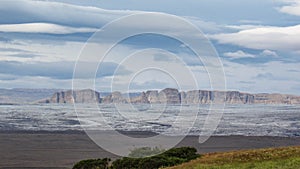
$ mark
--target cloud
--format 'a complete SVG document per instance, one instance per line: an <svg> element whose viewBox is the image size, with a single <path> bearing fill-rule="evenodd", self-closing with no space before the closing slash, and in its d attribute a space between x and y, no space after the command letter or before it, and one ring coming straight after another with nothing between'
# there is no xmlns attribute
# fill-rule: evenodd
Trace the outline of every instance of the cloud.
<svg viewBox="0 0 300 169"><path fill-rule="evenodd" d="M0 48L0 55L1 57L0 62L1 60L5 60L7 61L12 58L17 59L15 60L21 59L19 60L26 59L31 59L37 57L44 57L38 53L40 52L34 52L27 50L20 49L16 48Z"/></svg>
<svg viewBox="0 0 300 169"><path fill-rule="evenodd" d="M245 30L259 28L267 27L268 26L260 25L252 25L246 24L248 25L226 25L223 27L228 28L235 30Z"/></svg>
<svg viewBox="0 0 300 169"><path fill-rule="evenodd" d="M237 90L254 93L264 92L268 92L272 93L274 92L299 94L299 91L292 89L293 85L299 84L300 76L299 72L293 71L292 73L291 70L299 70L300 63L293 62L288 63L280 61L273 61L256 65L258 64L243 64L234 62L231 60L223 60L224 68L226 77L227 85L227 89Z"/></svg>
<svg viewBox="0 0 300 169"><path fill-rule="evenodd" d="M153 55L153 57L154 61L167 62L171 62L174 61L172 62L176 61L176 60L168 55L160 54L157 54Z"/></svg>
<svg viewBox="0 0 300 169"><path fill-rule="evenodd" d="M274 51L269 50L265 50L263 51L262 51L260 55L265 56L267 56L278 57L278 54Z"/></svg>
<svg viewBox="0 0 300 169"><path fill-rule="evenodd" d="M40 77L26 76L16 77L15 79L13 75L12 78L8 80L6 79L2 79L2 76L0 75L1 77L0 82L0 86L3 88L46 88L50 89L55 88L62 89L70 89L72 86L72 80L70 79L65 80L59 79L54 79L46 77Z"/></svg>
<svg viewBox="0 0 300 169"><path fill-rule="evenodd" d="M240 23L247 24L261 24L262 22L258 20L239 20Z"/></svg>
<svg viewBox="0 0 300 169"><path fill-rule="evenodd" d="M173 87L173 88L177 88L179 87L175 84L169 82L165 82L154 80L152 79L151 81L139 82L134 82L130 84L130 90L133 91L138 91L143 90L141 91L152 90L161 90L161 89Z"/></svg>
<svg viewBox="0 0 300 169"><path fill-rule="evenodd" d="M279 9L280 12L292 15L300 16L300 1L298 0L280 0L287 3L288 3L288 4L281 7Z"/></svg>
<svg viewBox="0 0 300 169"><path fill-rule="evenodd" d="M257 74L255 78L260 79L270 80L274 79L274 77L272 73L259 73L258 76Z"/></svg>
<svg viewBox="0 0 300 169"><path fill-rule="evenodd" d="M255 56L255 55L248 53L243 52L245 51L239 50L235 52L228 52L224 53L224 56L230 57L232 59L247 58L254 58Z"/></svg>
<svg viewBox="0 0 300 169"><path fill-rule="evenodd" d="M73 73L75 62L52 62L48 63L44 62L37 62L35 63L25 62L0 61L0 74L3 74L19 76L47 77L54 79L73 79ZM115 70L118 66L118 64L111 62L102 62L100 67L97 72L96 78L115 75ZM84 62L80 64L82 69L76 75L77 78L88 78L95 74L95 70L89 69L90 65L95 63ZM121 66L119 68L123 74L128 73L128 71Z"/></svg>
<svg viewBox="0 0 300 169"><path fill-rule="evenodd" d="M195 25L205 33L214 33L223 31L224 27L221 26L214 22L205 21L200 19L201 18L189 16L184 16L184 18L188 20Z"/></svg>
<svg viewBox="0 0 300 169"><path fill-rule="evenodd" d="M37 33L56 34L66 34L79 33L96 32L97 30L98 29L88 28L79 28L64 26L59 25L55 24L45 23L26 23L22 24L4 24L0 25L0 32L17 33Z"/></svg>
<svg viewBox="0 0 300 169"><path fill-rule="evenodd" d="M300 73L300 70L290 69L286 71L294 73Z"/></svg>
<svg viewBox="0 0 300 169"><path fill-rule="evenodd" d="M19 77L14 75L2 74L0 72L0 80L4 81L8 81L15 80Z"/></svg>
<svg viewBox="0 0 300 169"><path fill-rule="evenodd" d="M18 58L34 58L40 56L41 56L41 55L30 53L19 53L15 54L8 55L10 56Z"/></svg>
<svg viewBox="0 0 300 169"><path fill-rule="evenodd" d="M41 23L39 22L75 27L89 27L98 28L106 23L110 21L126 15L134 13L136 11L107 10L95 7L73 5L59 2L41 1L17 0L13 0L11 1L0 1L0 24L7 24L30 23Z"/></svg>
<svg viewBox="0 0 300 169"><path fill-rule="evenodd" d="M246 48L263 50L267 49L271 50L290 51L300 51L300 25L294 25L296 26L280 27L264 27L244 30L234 33L225 33L219 34L209 35L210 38L216 40L222 44L230 44L244 47Z"/></svg>
<svg viewBox="0 0 300 169"><path fill-rule="evenodd" d="M31 51L25 50L14 48L6 48L0 47L0 51L3 52L26 52L27 53Z"/></svg>
<svg viewBox="0 0 300 169"><path fill-rule="evenodd" d="M286 61L288 60L284 58L279 56L277 53L277 52L270 50L259 50L261 51L242 49L244 50L238 50L234 52L227 52L223 53L224 58L232 62L238 63L246 65L250 65L260 66L266 63L276 61Z"/></svg>

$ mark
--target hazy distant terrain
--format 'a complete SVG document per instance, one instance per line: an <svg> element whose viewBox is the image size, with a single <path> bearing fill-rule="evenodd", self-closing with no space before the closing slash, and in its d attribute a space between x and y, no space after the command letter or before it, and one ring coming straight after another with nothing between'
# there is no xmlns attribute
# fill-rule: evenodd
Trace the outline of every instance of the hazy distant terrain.
<svg viewBox="0 0 300 169"><path fill-rule="evenodd" d="M23 89L19 88L21 89L0 89L0 103L28 103L45 98L50 96L54 93L63 90L61 89Z"/></svg>
<svg viewBox="0 0 300 169"><path fill-rule="evenodd" d="M115 91L111 93L104 93L96 91L90 89L76 90L71 90L56 92L52 96L42 100L37 101L37 103L96 103L109 104L113 103L122 104L126 103L141 104L189 104L208 104L213 103L224 104L222 103L231 104L300 104L300 96L291 95L285 94L275 94L263 93L255 94L247 93L236 91L218 91L200 90L180 91L174 88L166 88L162 90L149 90L138 93L132 93L126 94L119 91Z"/></svg>
<svg viewBox="0 0 300 169"><path fill-rule="evenodd" d="M300 104L300 96L281 94L277 94L261 93L257 94L245 93L237 91L211 91L203 90L181 91L176 90L178 89L167 88L160 91L156 90L149 90L144 92L124 93L116 91L111 93L109 92L100 92L88 89L74 91L72 94L72 90L56 89L20 89L0 89L0 104L14 104L37 103L73 103L74 100L77 103L90 103L96 101L100 103L143 103L141 104L150 103L159 104L163 103L180 104L207 104L213 101L216 103L239 104L251 104L255 103L262 104Z"/></svg>

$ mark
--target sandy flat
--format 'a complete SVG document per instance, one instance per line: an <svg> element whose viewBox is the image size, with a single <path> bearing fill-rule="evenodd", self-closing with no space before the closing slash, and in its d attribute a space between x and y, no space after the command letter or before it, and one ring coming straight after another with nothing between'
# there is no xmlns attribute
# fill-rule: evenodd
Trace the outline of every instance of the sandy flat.
<svg viewBox="0 0 300 169"><path fill-rule="evenodd" d="M18 168L71 168L74 163L83 159L98 158L108 157L111 158L119 158L117 156L105 151L92 142L86 134L82 132L73 131L71 132L36 132L21 131L17 132L0 132L0 147L1 151L0 156L0 168L11 168L9 169ZM198 144L198 136L188 136L177 146L191 146L197 148L200 153L214 152L235 150L271 147L287 146L296 145L300 145L300 137L289 138L277 137L269 137L265 136L261 137L231 136L218 136L212 137L203 144ZM148 133L134 132L129 134L134 137L142 137L152 134Z"/></svg>

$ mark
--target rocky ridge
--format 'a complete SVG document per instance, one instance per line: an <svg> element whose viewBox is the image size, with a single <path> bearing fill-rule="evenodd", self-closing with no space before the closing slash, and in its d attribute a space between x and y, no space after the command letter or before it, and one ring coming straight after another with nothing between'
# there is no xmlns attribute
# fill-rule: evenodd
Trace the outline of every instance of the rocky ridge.
<svg viewBox="0 0 300 169"><path fill-rule="evenodd" d="M237 104L300 104L300 96L289 95L281 94L266 94L268 93L254 94L244 93L236 91L213 91L203 90L181 91L181 92L176 89L171 88L167 88L160 91L156 90L150 90L145 92L141 92L138 96L129 97L125 97L121 92L113 92L103 97L100 97L100 93L89 89L83 90L77 90L72 92L72 90L57 92L50 98L38 102L41 103L100 103L107 104L114 103L123 104L127 103L142 104L200 104L218 103Z"/></svg>
<svg viewBox="0 0 300 169"><path fill-rule="evenodd" d="M40 101L38 102L41 103L96 103L94 102L100 103L101 101L100 97L100 93L89 89L86 89L82 90L77 90L71 91L73 90L63 91L57 92L53 94L51 98Z"/></svg>

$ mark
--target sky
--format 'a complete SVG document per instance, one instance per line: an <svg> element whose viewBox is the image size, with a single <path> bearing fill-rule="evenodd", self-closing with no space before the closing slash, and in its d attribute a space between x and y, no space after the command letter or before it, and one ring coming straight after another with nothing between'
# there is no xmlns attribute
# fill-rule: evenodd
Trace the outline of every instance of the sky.
<svg viewBox="0 0 300 169"><path fill-rule="evenodd" d="M161 1L155 0L129 0L125 1L109 0L87 0L83 1L65 0L50 0L46 1L30 0L1 0L0 8L0 88L49 88L68 89L72 88L72 81L76 80L77 87L84 88L91 88L88 82L93 81L97 90L101 91L122 90L139 91L151 89L162 89L168 87L175 87L182 90L203 89L224 90L235 90L254 93L275 93L300 94L300 0L231 0L227 1L219 0L203 0L199 1L191 0L180 1L168 0ZM156 20L148 20L142 17L134 22L126 21L125 17L145 13L154 14L159 11L159 15L176 16L194 25L203 34L196 34L163 17ZM189 41L197 41L202 48L203 58L218 57L221 64L217 66L223 70L223 74L215 75L208 70L212 67L199 58L188 45L177 39L166 35L185 38ZM106 47L111 46L114 38L130 32L153 29L165 34L155 34L147 33L131 37L121 41L110 51L104 59L83 57L89 55L96 55L105 52ZM119 24L111 34L100 33L111 23ZM74 77L74 69L81 68ZM215 85L214 82L221 83L226 85ZM100 64L95 71L95 63ZM207 49L203 47L210 44Z"/></svg>

